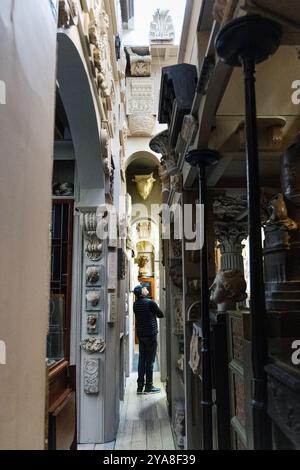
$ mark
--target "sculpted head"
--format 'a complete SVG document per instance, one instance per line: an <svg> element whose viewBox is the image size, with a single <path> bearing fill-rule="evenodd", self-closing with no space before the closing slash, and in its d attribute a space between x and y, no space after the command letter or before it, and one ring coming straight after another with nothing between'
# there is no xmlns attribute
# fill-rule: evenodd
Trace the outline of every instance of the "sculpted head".
<svg viewBox="0 0 300 470"><path fill-rule="evenodd" d="M243 275L238 269L231 270L221 271L216 275L214 282L210 288L211 293L210 300L217 304L220 304L227 301L240 302L244 301L247 297L246 290L246 283Z"/></svg>

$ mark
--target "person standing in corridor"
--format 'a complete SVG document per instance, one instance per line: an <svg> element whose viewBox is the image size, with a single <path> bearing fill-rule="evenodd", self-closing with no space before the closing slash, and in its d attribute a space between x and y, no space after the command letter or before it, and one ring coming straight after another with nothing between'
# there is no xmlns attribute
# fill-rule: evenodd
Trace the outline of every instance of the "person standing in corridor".
<svg viewBox="0 0 300 470"><path fill-rule="evenodd" d="M157 335L158 333L157 318L163 318L164 316L156 303L147 297L149 293L146 287L140 285L135 287L134 292L136 299L133 308L136 320L136 331L139 343L138 381L137 394L141 394L144 392L146 394L159 393L160 389L153 386L153 370L157 349Z"/></svg>

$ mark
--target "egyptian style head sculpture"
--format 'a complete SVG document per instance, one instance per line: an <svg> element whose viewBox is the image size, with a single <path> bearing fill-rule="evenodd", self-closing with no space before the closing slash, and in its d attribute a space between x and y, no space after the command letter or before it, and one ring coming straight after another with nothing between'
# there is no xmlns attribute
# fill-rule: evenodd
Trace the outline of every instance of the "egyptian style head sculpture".
<svg viewBox="0 0 300 470"><path fill-rule="evenodd" d="M215 278L214 282L210 288L211 293L210 300L218 305L218 311L225 311L229 309L236 309L236 302L243 302L247 298L246 289L246 283L243 274L237 268L232 270L227 270L218 272Z"/></svg>

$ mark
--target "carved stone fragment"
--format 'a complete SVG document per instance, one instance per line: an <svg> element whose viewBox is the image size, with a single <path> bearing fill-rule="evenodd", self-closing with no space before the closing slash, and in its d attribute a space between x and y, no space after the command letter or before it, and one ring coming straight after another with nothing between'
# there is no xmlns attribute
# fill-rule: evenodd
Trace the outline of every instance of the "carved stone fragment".
<svg viewBox="0 0 300 470"><path fill-rule="evenodd" d="M176 296L174 299L175 322L175 333L179 334L183 334L184 325L183 308L183 300L181 296Z"/></svg>
<svg viewBox="0 0 300 470"><path fill-rule="evenodd" d="M86 293L86 309L89 310L101 310L102 293L101 289L94 290L88 290Z"/></svg>
<svg viewBox="0 0 300 470"><path fill-rule="evenodd" d="M153 19L150 25L150 39L151 43L159 42L163 42L172 43L175 37L175 31L171 15L169 14L169 10L163 9L157 9L153 15Z"/></svg>
<svg viewBox="0 0 300 470"><path fill-rule="evenodd" d="M85 358L84 363L83 373L84 377L84 392L87 394L98 394L99 392L99 380L100 366L100 362L99 358Z"/></svg>
<svg viewBox="0 0 300 470"><path fill-rule="evenodd" d="M87 333L90 334L98 334L98 315L96 314L89 314L87 318Z"/></svg>
<svg viewBox="0 0 300 470"><path fill-rule="evenodd" d="M101 284L101 266L88 266L86 270L86 285L88 286L92 285L94 286L98 285L97 286Z"/></svg>
<svg viewBox="0 0 300 470"><path fill-rule="evenodd" d="M93 337L89 337L81 341L81 348L86 352L90 354L97 353L102 353L105 351L106 347L105 341L101 338Z"/></svg>

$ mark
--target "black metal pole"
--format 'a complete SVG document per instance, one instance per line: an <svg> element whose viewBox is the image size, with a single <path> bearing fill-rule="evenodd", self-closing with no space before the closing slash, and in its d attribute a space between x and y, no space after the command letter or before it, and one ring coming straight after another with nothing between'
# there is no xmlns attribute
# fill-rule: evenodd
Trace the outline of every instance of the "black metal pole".
<svg viewBox="0 0 300 470"><path fill-rule="evenodd" d="M203 224L203 243L201 251L200 265L201 277L201 296L202 340L202 347L201 351L202 355L202 398L201 402L202 412L202 422L203 436L202 441L204 450L211 450L213 446L212 417L212 386L211 363L210 338L209 296L208 275L207 231L206 228L207 215L206 200L206 169L204 165L200 165L199 170L199 200L201 209L203 212L203 217L201 221Z"/></svg>
<svg viewBox="0 0 300 470"><path fill-rule="evenodd" d="M256 450L270 449L272 445L271 424L267 411L267 381L265 369L268 359L268 348L266 324L266 315L261 232L260 199L260 184L256 113L255 78L255 64L264 61L279 48L281 37L281 28L271 20L255 15L246 15L229 23L221 30L216 39L216 49L219 55L229 66L243 66L245 86L246 145L247 190L248 208L249 242L250 290L251 294L250 303L251 319L252 361L253 370L252 389L253 429L253 445Z"/></svg>
<svg viewBox="0 0 300 470"><path fill-rule="evenodd" d="M186 161L192 165L199 168L199 199L201 211L203 211L203 217L199 220L202 225L200 228L203 233L200 262L201 286L201 311L202 333L202 347L201 351L202 357L202 395L201 399L202 417L202 450L212 450L213 446L212 408L212 379L211 360L210 337L210 323L209 300L208 271L207 234L207 229L206 224L207 220L206 187L206 167L216 164L220 158L219 154L215 151L206 149L200 150L193 150L186 155Z"/></svg>
<svg viewBox="0 0 300 470"><path fill-rule="evenodd" d="M252 390L253 428L254 432L253 436L255 449L271 449L271 424L267 412L267 382L264 368L268 361L268 356L266 322L265 291L264 287L262 241L261 232L260 189L259 161L257 137L256 108L255 83L255 64L254 57L250 56L242 57L242 61L245 81L246 134L246 156L247 178L248 221L249 231L249 252L250 286L251 296L250 300L252 337L252 365L253 369Z"/></svg>

